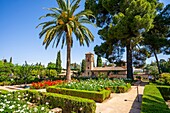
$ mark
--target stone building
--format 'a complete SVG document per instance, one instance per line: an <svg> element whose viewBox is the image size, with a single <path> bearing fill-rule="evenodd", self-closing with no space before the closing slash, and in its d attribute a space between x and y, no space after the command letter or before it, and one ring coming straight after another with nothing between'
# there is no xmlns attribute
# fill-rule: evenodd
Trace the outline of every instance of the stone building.
<svg viewBox="0 0 170 113"><path fill-rule="evenodd" d="M103 74L107 75L111 77L120 78L126 78L127 71L126 66L127 65L120 66L116 67L118 66L106 67L94 67L94 54L90 53L86 53L85 56L86 66L85 75L88 76L98 76L99 74Z"/></svg>

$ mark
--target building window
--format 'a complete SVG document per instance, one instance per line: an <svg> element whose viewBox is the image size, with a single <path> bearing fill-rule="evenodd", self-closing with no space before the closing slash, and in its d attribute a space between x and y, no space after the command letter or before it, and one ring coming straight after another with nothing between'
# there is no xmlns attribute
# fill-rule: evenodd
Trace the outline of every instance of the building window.
<svg viewBox="0 0 170 113"><path fill-rule="evenodd" d="M90 74L88 71L88 76Z"/></svg>
<svg viewBox="0 0 170 113"><path fill-rule="evenodd" d="M88 68L89 70L89 67Z"/></svg>

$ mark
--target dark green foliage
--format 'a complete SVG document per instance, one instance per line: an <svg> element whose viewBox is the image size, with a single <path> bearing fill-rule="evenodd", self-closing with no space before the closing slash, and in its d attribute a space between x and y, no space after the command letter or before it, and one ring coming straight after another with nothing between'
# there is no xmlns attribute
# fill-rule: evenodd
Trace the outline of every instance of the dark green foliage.
<svg viewBox="0 0 170 113"><path fill-rule="evenodd" d="M170 86L160 86L156 87L158 88L162 95L165 100L170 100Z"/></svg>
<svg viewBox="0 0 170 113"><path fill-rule="evenodd" d="M127 78L129 78L133 79L133 74L132 63L133 63L132 59L134 48L143 40L141 36L142 32L146 32L153 27L153 21L156 15L156 9L158 6L159 2L155 0L150 1L144 0L134 0L130 1L124 0L113 0L115 1L109 0L86 0L86 9L91 9L97 17L96 21L100 23L97 23L97 25L103 28L103 29L98 32L98 33L104 41L101 46L99 50L99 52L102 56L106 56L106 58L108 58L107 56L111 55L113 56L113 60L115 60L115 56L119 56L120 59L122 54L119 54L123 48L126 48L127 57ZM142 65L143 67L143 64L139 61L138 57L135 58L136 62L134 63L139 63L138 67ZM107 54L102 54L105 52ZM97 47L94 49L97 50ZM142 54L141 57L139 58L142 58ZM109 61L111 61L110 58ZM105 48L107 49L102 49Z"/></svg>
<svg viewBox="0 0 170 113"><path fill-rule="evenodd" d="M10 57L10 63L12 63L12 57Z"/></svg>
<svg viewBox="0 0 170 113"><path fill-rule="evenodd" d="M170 73L170 67L169 69L170 65L170 60L166 61L164 59L160 59L159 64L160 64L160 68L162 73Z"/></svg>
<svg viewBox="0 0 170 113"><path fill-rule="evenodd" d="M58 73L61 73L62 68L61 63L62 63L61 59L60 50L57 54L56 65L56 69Z"/></svg>
<svg viewBox="0 0 170 113"><path fill-rule="evenodd" d="M81 72L84 73L86 68L86 64L85 59L83 59L81 65Z"/></svg>
<svg viewBox="0 0 170 113"><path fill-rule="evenodd" d="M95 113L96 107L96 105L94 101L89 99L86 99L78 97L71 96L58 94L54 93L40 92L33 90L22 90L24 91L19 91L26 94L28 94L28 97L31 97L29 101L32 102L36 103L41 105L46 103L47 101L49 104L49 106L53 107L51 108L55 108L57 107L62 108L62 112L64 113L68 113L75 112L77 113L81 111L81 112L86 113Z"/></svg>
<svg viewBox="0 0 170 113"><path fill-rule="evenodd" d="M146 85L144 91L142 103L141 109L141 113L170 113L170 110L166 104L165 101L157 87L154 85Z"/></svg>
<svg viewBox="0 0 170 113"><path fill-rule="evenodd" d="M47 88L47 90L46 88L47 92L57 93L61 94L74 96L79 97L91 99L97 102L102 102L106 99L110 97L111 90L110 92L110 90L94 91L79 90L75 89L59 88L58 88L54 86L51 86Z"/></svg>
<svg viewBox="0 0 170 113"><path fill-rule="evenodd" d="M170 33L170 20L169 22L170 18L170 14L169 16L170 8L170 4L168 5L160 12L159 11L155 19L154 20L154 27L147 32L143 34L144 40L142 42L142 46L143 44L150 55L149 57L154 56L156 59L157 66L159 74L161 74L161 71L159 62L157 54L163 53L164 54L169 54L170 49L169 40L168 34Z"/></svg>
<svg viewBox="0 0 170 113"><path fill-rule="evenodd" d="M97 67L102 67L102 60L100 56L98 54L97 59Z"/></svg>

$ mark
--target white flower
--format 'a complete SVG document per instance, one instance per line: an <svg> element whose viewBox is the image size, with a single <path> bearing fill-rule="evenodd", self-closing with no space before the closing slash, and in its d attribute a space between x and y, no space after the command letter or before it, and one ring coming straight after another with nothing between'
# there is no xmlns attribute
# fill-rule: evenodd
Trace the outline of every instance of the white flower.
<svg viewBox="0 0 170 113"><path fill-rule="evenodd" d="M14 107L14 106L13 105L8 108L11 109Z"/></svg>
<svg viewBox="0 0 170 113"><path fill-rule="evenodd" d="M0 112L4 111L4 109L0 109Z"/></svg>
<svg viewBox="0 0 170 113"><path fill-rule="evenodd" d="M11 93L7 94L9 96L12 94L9 94Z"/></svg>
<svg viewBox="0 0 170 113"><path fill-rule="evenodd" d="M35 112L39 111L38 110L35 106L34 111Z"/></svg>
<svg viewBox="0 0 170 113"><path fill-rule="evenodd" d="M41 110L44 110L46 108L42 107Z"/></svg>
<svg viewBox="0 0 170 113"><path fill-rule="evenodd" d="M55 113L53 111L49 111L49 113Z"/></svg>
<svg viewBox="0 0 170 113"><path fill-rule="evenodd" d="M5 102L8 104L11 102L9 101Z"/></svg>
<svg viewBox="0 0 170 113"><path fill-rule="evenodd" d="M17 99L20 100L20 98Z"/></svg>
<svg viewBox="0 0 170 113"><path fill-rule="evenodd" d="M19 107L20 105L21 104L16 105Z"/></svg>
<svg viewBox="0 0 170 113"><path fill-rule="evenodd" d="M50 103L46 102L46 106L47 105Z"/></svg>
<svg viewBox="0 0 170 113"><path fill-rule="evenodd" d="M24 109L26 106L27 105L23 105Z"/></svg>

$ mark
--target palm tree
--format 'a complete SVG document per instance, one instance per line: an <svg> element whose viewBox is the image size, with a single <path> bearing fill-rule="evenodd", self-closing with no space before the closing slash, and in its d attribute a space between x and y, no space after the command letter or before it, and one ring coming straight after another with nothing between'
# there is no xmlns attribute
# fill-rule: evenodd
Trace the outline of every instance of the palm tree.
<svg viewBox="0 0 170 113"><path fill-rule="evenodd" d="M70 69L71 55L70 57L71 52L71 48L73 44L73 32L80 44L80 46L84 45L85 42L89 47L89 42L94 40L94 36L93 35L87 27L82 24L90 24L94 25L89 19L88 17L94 17L91 10L84 10L80 12L75 14L75 12L78 8L81 0L71 0L73 1L67 0L56 0L58 4L59 8L50 8L46 9L49 10L52 12L40 17L40 19L48 17L52 17L53 19L50 21L41 23L36 27L41 26L42 26L42 30L39 34L39 36L41 39L43 35L45 35L44 42L43 40L43 45L45 45L45 49L47 49L47 48L52 41L53 41L53 46L57 47L61 39L62 41L62 49L63 47L63 46L66 42L67 50L67 69L66 73L67 79L69 82L71 80Z"/></svg>

